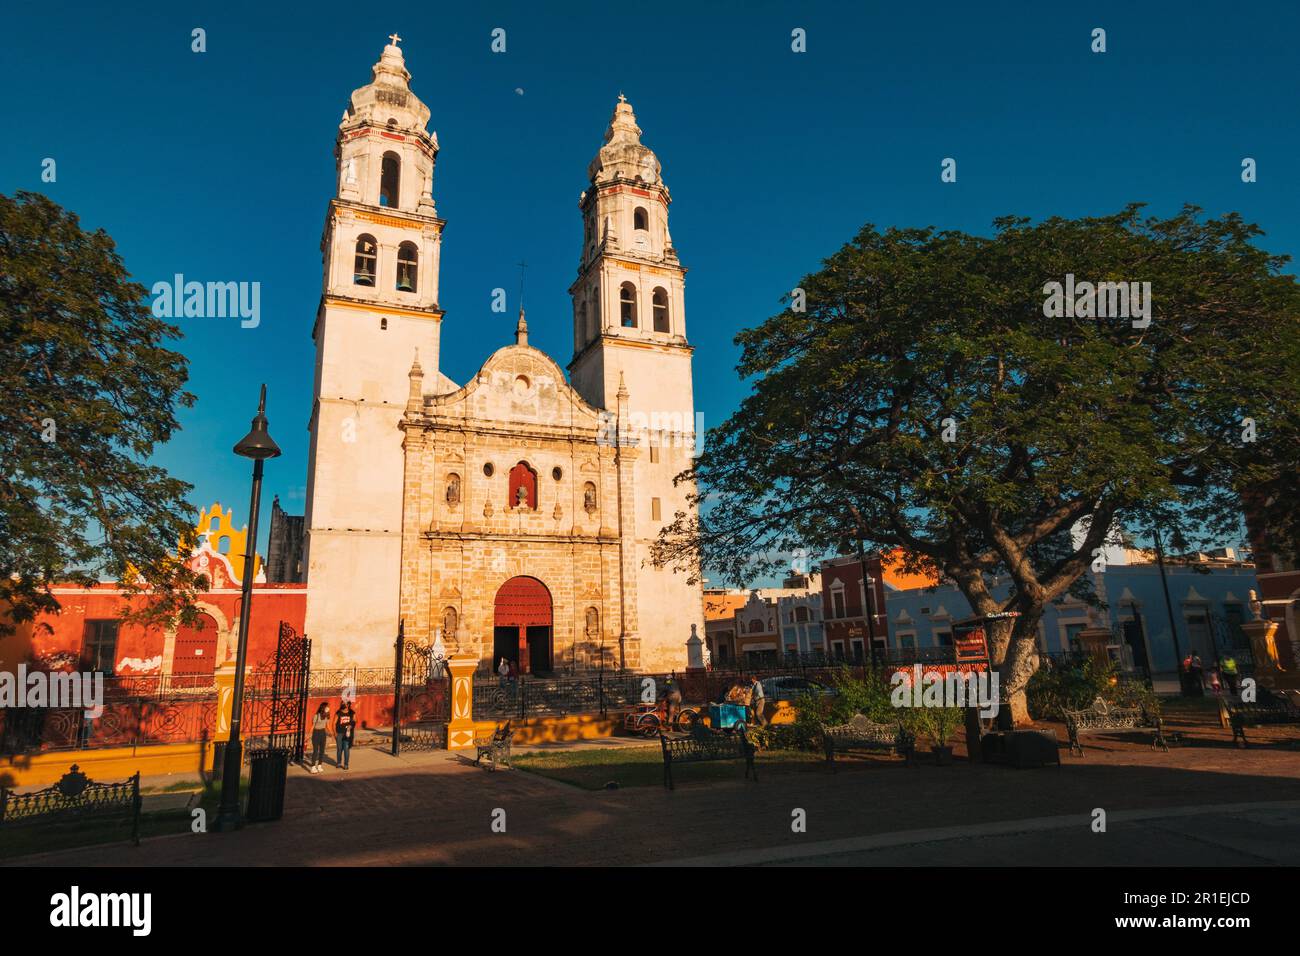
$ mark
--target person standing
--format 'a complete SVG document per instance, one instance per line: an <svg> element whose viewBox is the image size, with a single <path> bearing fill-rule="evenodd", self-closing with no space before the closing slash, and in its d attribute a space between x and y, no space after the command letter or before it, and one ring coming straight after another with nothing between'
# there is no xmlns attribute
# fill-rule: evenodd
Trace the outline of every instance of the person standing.
<svg viewBox="0 0 1300 956"><path fill-rule="evenodd" d="M1238 665L1234 658L1231 654L1227 654L1222 657L1220 670L1223 681L1229 695L1235 695L1237 692L1237 687Z"/></svg>
<svg viewBox="0 0 1300 956"><path fill-rule="evenodd" d="M350 702L345 699L340 705L335 722L336 752L336 764L345 770L349 770L350 752L354 738L356 721L355 712Z"/></svg>
<svg viewBox="0 0 1300 956"><path fill-rule="evenodd" d="M315 774L323 772L323 762L329 726L330 711L328 702L322 702L313 716L312 721L312 753L308 772Z"/></svg>
<svg viewBox="0 0 1300 956"><path fill-rule="evenodd" d="M499 687L503 692L507 690L510 676L510 667L504 654L500 659L499 665L497 669L499 680Z"/></svg>
<svg viewBox="0 0 1300 956"><path fill-rule="evenodd" d="M765 695L760 679L755 675L752 679L750 689L750 704L752 721L759 726L764 726L764 715Z"/></svg>

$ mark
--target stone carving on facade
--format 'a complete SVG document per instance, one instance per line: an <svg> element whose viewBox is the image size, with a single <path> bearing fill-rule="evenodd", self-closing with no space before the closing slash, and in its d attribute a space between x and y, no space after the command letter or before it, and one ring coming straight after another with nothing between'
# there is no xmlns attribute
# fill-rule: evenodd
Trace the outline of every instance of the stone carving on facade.
<svg viewBox="0 0 1300 956"><path fill-rule="evenodd" d="M596 489L593 483L587 482L584 488L584 497L583 506L586 513L590 515L595 513L597 509L597 504Z"/></svg>
<svg viewBox="0 0 1300 956"><path fill-rule="evenodd" d="M449 507L454 509L458 507L461 499L461 480L458 474L453 474L449 475L446 491L446 501Z"/></svg>

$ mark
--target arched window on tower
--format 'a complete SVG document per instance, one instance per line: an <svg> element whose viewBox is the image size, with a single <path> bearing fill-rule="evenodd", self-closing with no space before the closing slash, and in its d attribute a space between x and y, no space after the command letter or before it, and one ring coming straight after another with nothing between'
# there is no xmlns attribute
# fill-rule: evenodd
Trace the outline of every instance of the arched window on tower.
<svg viewBox="0 0 1300 956"><path fill-rule="evenodd" d="M385 153L382 158L379 206L398 207L400 194L400 157L395 153L390 151Z"/></svg>
<svg viewBox="0 0 1300 956"><path fill-rule="evenodd" d="M520 461L510 470L508 483L509 495L507 508L537 510L537 474L525 461Z"/></svg>
<svg viewBox="0 0 1300 956"><path fill-rule="evenodd" d="M636 302L636 289L631 283L624 283L620 290L620 307L621 325L626 328L637 328Z"/></svg>
<svg viewBox="0 0 1300 956"><path fill-rule="evenodd" d="M407 241L400 244L398 251L396 287L398 291L410 292L415 293L418 288L418 251L416 245L412 242Z"/></svg>
<svg viewBox="0 0 1300 956"><path fill-rule="evenodd" d="M599 334L599 316L596 297L594 293L587 301L586 308L586 333L587 341L591 341L597 338Z"/></svg>
<svg viewBox="0 0 1300 956"><path fill-rule="evenodd" d="M646 209L642 207L637 207L634 211L634 230L648 230L648 215Z"/></svg>
<svg viewBox="0 0 1300 956"><path fill-rule="evenodd" d="M670 331L668 303L668 293L660 286L653 291L653 331L666 333Z"/></svg>
<svg viewBox="0 0 1300 956"><path fill-rule="evenodd" d="M354 285L374 287L377 268L377 246L375 240L372 236L363 234L356 240L354 267Z"/></svg>

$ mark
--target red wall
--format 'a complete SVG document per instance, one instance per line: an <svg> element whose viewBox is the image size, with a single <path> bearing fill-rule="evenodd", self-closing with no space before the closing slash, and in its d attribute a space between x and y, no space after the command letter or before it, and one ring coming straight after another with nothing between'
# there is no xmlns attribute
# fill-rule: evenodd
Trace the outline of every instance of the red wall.
<svg viewBox="0 0 1300 956"><path fill-rule="evenodd" d="M108 584L86 589L55 589L54 594L61 606L61 613L40 615L31 628L30 657L54 665L70 658L74 667L80 658L89 620L118 618L125 598L115 585ZM247 660L254 667L274 657L280 621L285 621L301 633L304 625L306 589L302 584L254 584ZM163 674L167 633L163 628L123 624L119 628L114 672L118 674ZM236 588L206 592L199 596L200 608L218 622L216 666L234 658L242 594ZM148 598L131 598L134 607ZM2 655L8 667L12 653Z"/></svg>

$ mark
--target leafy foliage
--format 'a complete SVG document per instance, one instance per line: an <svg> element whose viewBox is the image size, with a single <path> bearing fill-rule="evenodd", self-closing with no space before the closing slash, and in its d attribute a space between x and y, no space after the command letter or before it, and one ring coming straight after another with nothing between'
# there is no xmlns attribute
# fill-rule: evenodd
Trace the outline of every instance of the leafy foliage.
<svg viewBox="0 0 1300 956"><path fill-rule="evenodd" d="M1170 219L1144 218L1136 204L1110 216L1074 219L999 218L993 236L868 226L799 284L806 294L806 312L788 308L738 336L741 375L754 380L753 392L727 422L711 431L693 469L680 477L695 482L698 517L681 513L661 532L654 559L698 573L707 567L736 582L778 570L782 556L801 548L817 554L841 551L854 539L874 548L903 550L909 571L935 571L957 583L978 615L1016 610L1018 619L992 627L991 646L1014 710L1024 707L1024 686L1038 664L1035 633L1045 605L1075 588L1112 527L1149 528L1154 515L1181 536L1206 542L1237 534L1243 491L1267 487L1258 504L1277 528L1295 528L1295 498L1287 494L1300 470L1300 287L1281 271L1287 260L1255 246L1260 230L1234 214L1206 219L1192 206ZM1070 275L1092 282L1150 282L1153 316L1145 329L1124 318L1048 317L1044 285ZM994 600L987 579L993 574L1007 574L1014 584L1009 600ZM1258 441L1243 441L1246 418L1253 420Z"/></svg>
<svg viewBox="0 0 1300 956"><path fill-rule="evenodd" d="M48 588L57 581L88 584L104 578L122 582L132 592L149 591L156 596L135 612L140 618L193 617L192 595L205 584L183 566L176 544L192 533L192 512L185 498L191 487L147 462L155 447L169 439L177 427L175 408L192 404L194 397L183 389L188 374L185 357L164 347L180 330L157 319L145 302L145 287L132 282L108 234L83 230L75 216L40 194L23 192L0 198L0 389L5 398L0 410L0 597L15 622L58 607Z"/></svg>

